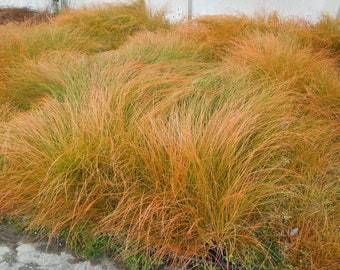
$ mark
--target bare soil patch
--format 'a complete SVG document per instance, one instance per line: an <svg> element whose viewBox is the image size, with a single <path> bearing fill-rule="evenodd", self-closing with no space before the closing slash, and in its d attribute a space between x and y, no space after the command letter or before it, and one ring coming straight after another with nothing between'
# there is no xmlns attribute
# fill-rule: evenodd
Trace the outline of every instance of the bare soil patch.
<svg viewBox="0 0 340 270"><path fill-rule="evenodd" d="M26 23L34 25L37 24L48 21L50 21L53 16L53 15L47 12L41 12L29 9L30 8L0 8L0 25L4 25L12 22L17 23Z"/></svg>

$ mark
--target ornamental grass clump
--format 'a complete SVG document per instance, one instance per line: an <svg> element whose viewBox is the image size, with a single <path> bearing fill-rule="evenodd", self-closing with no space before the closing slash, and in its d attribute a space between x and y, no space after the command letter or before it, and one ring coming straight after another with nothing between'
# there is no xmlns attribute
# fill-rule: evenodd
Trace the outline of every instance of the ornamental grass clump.
<svg viewBox="0 0 340 270"><path fill-rule="evenodd" d="M63 52L60 51L41 56L38 60L27 60L19 65L13 66L7 71L6 83L0 86L0 91L2 94L2 98L21 110L27 110L32 107L36 107L42 101L47 97L53 98L62 101L65 97L79 99L89 93L90 79L88 75L91 64L83 54L72 52Z"/></svg>
<svg viewBox="0 0 340 270"><path fill-rule="evenodd" d="M7 166L1 179L1 189L9 191L1 199L2 208L10 208L15 215L31 217L31 225L46 226L52 235L66 227L74 228L80 221L98 221L98 215L104 214L105 205L113 200L113 196L106 197L109 189L111 195L120 193L118 187L121 183L114 184L114 178L120 178L121 174L115 169L120 167L118 163L120 154L113 148L116 144L111 126L113 122L110 110L104 114L105 104L99 106L97 94L95 88L91 94L89 103L85 105L72 103L68 99L62 103L52 99L48 99L38 109L15 118L6 125L7 135L4 139L3 151L5 154ZM94 111L99 109L103 111L98 114ZM101 102L106 102L105 98L100 98ZM21 154L16 153L22 148ZM113 156L117 155L117 159Z"/></svg>
<svg viewBox="0 0 340 270"><path fill-rule="evenodd" d="M116 49L126 41L129 36L141 31L156 31L162 29L168 29L171 27L169 22L165 20L163 14L159 13L151 14L151 11L147 7L144 0L139 0L128 4L105 5L99 6L93 6L90 8L85 8L78 10L67 10L58 15L55 19L55 23L59 28L68 30L73 29L77 32L79 31L81 36L87 36L99 43L103 46L102 51Z"/></svg>
<svg viewBox="0 0 340 270"><path fill-rule="evenodd" d="M116 50L87 54L76 51L45 52L34 59L26 59L21 66L17 63L6 71L6 83L0 85L5 98L0 99L0 212L8 216L24 217L31 227L42 227L49 236L63 235L72 249L94 255L95 247L104 242L106 250L119 249L121 257L131 262L135 258L145 267L160 266L189 268L200 267L227 269L233 266L246 269L313 269L336 269L339 251L338 206L340 85L338 61L334 47L337 21L330 20L319 22L329 33L317 34L317 27L301 20L281 20L276 14L269 17L206 17L166 29L145 29L124 41ZM84 24L92 32L90 10L58 18L56 23ZM320 40L329 44L322 50Z"/></svg>
<svg viewBox="0 0 340 270"><path fill-rule="evenodd" d="M8 24L0 27L0 100L12 95L19 96L15 93L10 93L13 89L7 85L12 83L12 75L15 74L14 80L20 80L22 76L25 81L29 80L26 68L29 68L34 62L44 61L49 54L64 53L92 54L116 49L126 41L129 36L141 31L156 31L161 29L165 30L170 28L170 24L165 20L163 14L152 14L147 8L144 1L138 1L128 4L107 5L95 7L89 9L73 10L66 10L54 17L50 22L46 22L33 26L29 24ZM19 93L19 95L26 95L25 91ZM32 76L31 81L37 73L37 70ZM20 91L16 88L15 92ZM42 75L46 77L47 73ZM50 76L54 76L51 72ZM40 90L36 88L36 92Z"/></svg>
<svg viewBox="0 0 340 270"><path fill-rule="evenodd" d="M130 39L127 43L114 53L115 59L121 63L134 62L141 62L150 64L161 63L173 63L177 61L183 61L183 66L191 62L192 62L194 66L200 63L211 63L219 61L214 52L214 48L211 43L207 41L207 32L196 26L188 27L178 27L177 29L166 33L164 31L155 33L151 32L143 32L139 33Z"/></svg>
<svg viewBox="0 0 340 270"><path fill-rule="evenodd" d="M340 28L339 20L326 15L320 17L319 21L314 23L301 19L282 18L277 13L273 13L266 16L261 14L257 14L253 17L249 17L244 15L236 16L229 16L225 15L215 16L207 16L197 19L197 24L210 32L209 39L215 46L217 54L228 51L229 47L238 42L238 39L253 33L258 32L264 34L275 34L283 33L289 36L297 38L300 45L313 48L317 51L321 51L326 52L336 59L339 53Z"/></svg>

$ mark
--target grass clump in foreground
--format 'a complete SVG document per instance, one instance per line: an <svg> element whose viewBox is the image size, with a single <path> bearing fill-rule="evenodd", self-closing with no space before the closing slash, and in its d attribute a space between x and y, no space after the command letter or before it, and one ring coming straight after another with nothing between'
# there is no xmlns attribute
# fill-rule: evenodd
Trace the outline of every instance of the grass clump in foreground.
<svg viewBox="0 0 340 270"><path fill-rule="evenodd" d="M27 48L32 48L47 28L57 32L71 25L79 29L71 34L78 40L94 37L95 50L78 50L75 44L54 47L49 45L37 53L7 56L7 66L1 78L0 135L0 212L11 217L24 217L32 228L42 227L50 237L59 235L65 238L70 248L88 256L118 252L127 262L129 268L140 267L147 269L160 264L187 267L226 268L233 264L245 269L336 269L339 255L338 207L340 79L338 59L339 21L323 18L316 26L303 21L283 20L276 15L265 17L209 17L171 27L159 17L155 19L136 15L141 21L135 21L116 15L127 9L129 15L134 14L130 9L139 3L126 6L115 6L103 10L91 9L58 15L53 22L28 28L37 35L26 41ZM14 45L11 39L21 25L5 25L0 47L8 52ZM123 30L124 38L118 41L111 34ZM122 18L118 31L113 20Z"/></svg>

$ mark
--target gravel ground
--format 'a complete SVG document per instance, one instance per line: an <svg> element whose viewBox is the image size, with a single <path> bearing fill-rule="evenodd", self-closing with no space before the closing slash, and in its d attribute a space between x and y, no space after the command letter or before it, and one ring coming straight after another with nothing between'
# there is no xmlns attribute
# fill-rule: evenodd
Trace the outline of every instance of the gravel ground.
<svg viewBox="0 0 340 270"><path fill-rule="evenodd" d="M107 259L103 258L99 260L99 264L94 265L89 261L84 260L77 258L73 255L65 251L64 247L62 243L54 243L47 248L47 241L44 240L32 243L32 237L20 235L8 225L3 223L0 226L0 270L118 270L120 269Z"/></svg>

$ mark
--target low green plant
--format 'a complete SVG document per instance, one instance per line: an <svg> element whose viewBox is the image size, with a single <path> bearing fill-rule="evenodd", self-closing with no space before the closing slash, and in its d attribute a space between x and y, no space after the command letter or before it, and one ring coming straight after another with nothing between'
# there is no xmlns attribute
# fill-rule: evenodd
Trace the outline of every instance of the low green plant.
<svg viewBox="0 0 340 270"><path fill-rule="evenodd" d="M68 248L73 251L78 255L95 261L97 259L104 256L109 257L118 249L119 245L115 243L113 238L109 236L99 236L95 235L91 229L93 226L87 221L82 221L75 225L75 227L73 228L68 227L62 230L58 235L58 237L64 240Z"/></svg>
<svg viewBox="0 0 340 270"><path fill-rule="evenodd" d="M129 257L125 260L125 263L128 268L128 269L135 270L140 270L157 269L157 266L160 264L156 264L153 259L148 254L144 253L140 253Z"/></svg>

